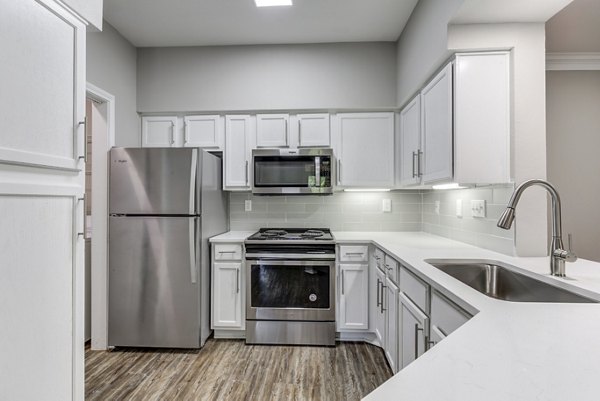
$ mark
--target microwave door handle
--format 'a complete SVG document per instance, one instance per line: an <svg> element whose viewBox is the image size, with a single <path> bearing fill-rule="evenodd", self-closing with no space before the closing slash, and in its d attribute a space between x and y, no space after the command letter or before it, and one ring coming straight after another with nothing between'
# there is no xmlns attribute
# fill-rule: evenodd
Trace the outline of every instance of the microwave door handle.
<svg viewBox="0 0 600 401"><path fill-rule="evenodd" d="M321 160L319 156L318 156L316 157L315 158L315 186L317 187L321 187L321 183L320 174L321 176L320 170Z"/></svg>

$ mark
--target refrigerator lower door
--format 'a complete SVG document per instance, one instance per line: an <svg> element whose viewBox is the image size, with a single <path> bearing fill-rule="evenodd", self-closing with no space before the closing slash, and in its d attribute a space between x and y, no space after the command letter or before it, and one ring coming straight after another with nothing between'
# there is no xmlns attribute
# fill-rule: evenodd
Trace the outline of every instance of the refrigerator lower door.
<svg viewBox="0 0 600 401"><path fill-rule="evenodd" d="M183 348L200 348L200 290L198 264L199 260L197 234L200 219L196 217L110 217L109 235L109 311L108 342L110 346L168 347Z"/></svg>

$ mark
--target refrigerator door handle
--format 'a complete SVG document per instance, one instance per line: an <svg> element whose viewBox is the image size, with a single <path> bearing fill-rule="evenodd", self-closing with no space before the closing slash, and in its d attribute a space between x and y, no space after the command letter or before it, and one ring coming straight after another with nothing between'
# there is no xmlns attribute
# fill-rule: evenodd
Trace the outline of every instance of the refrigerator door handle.
<svg viewBox="0 0 600 401"><path fill-rule="evenodd" d="M199 218L189 218L189 236L190 258L190 275L192 284L197 284L197 271L196 267L197 263L196 254L196 220Z"/></svg>
<svg viewBox="0 0 600 401"><path fill-rule="evenodd" d="M191 166L190 179L189 192L190 190L189 201L189 214L196 214L195 206L196 194L196 180L198 160L198 150L193 148L192 153Z"/></svg>

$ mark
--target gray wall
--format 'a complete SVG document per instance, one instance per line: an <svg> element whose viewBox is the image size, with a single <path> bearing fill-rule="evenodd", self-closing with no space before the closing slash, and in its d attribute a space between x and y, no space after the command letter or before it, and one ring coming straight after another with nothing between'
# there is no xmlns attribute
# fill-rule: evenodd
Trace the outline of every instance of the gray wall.
<svg viewBox="0 0 600 401"><path fill-rule="evenodd" d="M420 0L414 10L397 43L397 106L401 106L409 100L412 96L441 65L444 60L450 56L447 44L447 25L452 16L458 9L464 0Z"/></svg>
<svg viewBox="0 0 600 401"><path fill-rule="evenodd" d="M140 146L140 120L136 110L136 59L136 48L118 33L112 26L105 22L103 32L87 32L87 81L92 84L115 96L116 117L115 128L116 146Z"/></svg>
<svg viewBox="0 0 600 401"><path fill-rule="evenodd" d="M394 43L364 43L202 47L162 48L139 48L138 53L138 111L143 112L280 109L383 108L395 106L396 53Z"/></svg>
<svg viewBox="0 0 600 401"><path fill-rule="evenodd" d="M597 204L600 199L600 114L600 71L550 71L546 73L547 93L547 160L548 178L559 190L562 202L563 234L573 233L574 250L579 257L600 262L600 209Z"/></svg>
<svg viewBox="0 0 600 401"><path fill-rule="evenodd" d="M394 191L381 193L354 193L346 192L336 193L330 196L309 196L267 197L253 196L248 193L232 193L230 197L231 230L256 230L261 227L326 227L333 230L344 231L421 231L421 214L422 194L417 191ZM385 213L381 212L382 200L387 198L392 200L392 213ZM244 212L244 203L245 199L251 199L253 208L251 212Z"/></svg>
<svg viewBox="0 0 600 401"><path fill-rule="evenodd" d="M494 186L459 190L429 191L423 195L423 231L460 241L484 248L489 249L509 255L514 255L515 251L514 244L514 227L510 230L503 230L496 227L497 221L509 200L514 188L512 185L498 185ZM487 213L485 218L475 218L471 216L471 200L486 200ZM458 199L462 199L462 217L456 217L456 203ZM436 201L440 202L439 214L435 213Z"/></svg>

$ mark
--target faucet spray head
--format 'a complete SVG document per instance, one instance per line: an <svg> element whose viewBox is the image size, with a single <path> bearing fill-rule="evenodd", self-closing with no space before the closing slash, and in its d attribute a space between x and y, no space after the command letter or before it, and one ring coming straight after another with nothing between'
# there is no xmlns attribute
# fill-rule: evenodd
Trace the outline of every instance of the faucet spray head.
<svg viewBox="0 0 600 401"><path fill-rule="evenodd" d="M499 219L497 223L498 227L506 230L510 229L515 218L515 209L511 207L507 207Z"/></svg>

